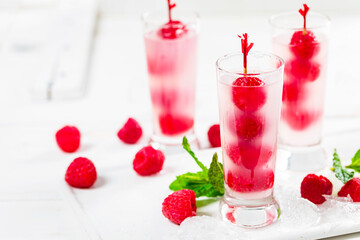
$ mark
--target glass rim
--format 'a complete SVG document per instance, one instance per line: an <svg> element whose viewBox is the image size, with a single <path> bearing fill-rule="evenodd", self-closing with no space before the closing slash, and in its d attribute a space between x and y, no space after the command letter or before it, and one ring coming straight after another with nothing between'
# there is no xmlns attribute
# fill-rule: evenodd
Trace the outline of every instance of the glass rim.
<svg viewBox="0 0 360 240"><path fill-rule="evenodd" d="M281 64L273 70L259 72L257 73L245 73L230 71L220 67L220 63L224 60L230 57L239 56L243 56L243 53L239 51L235 52L234 52L226 54L217 59L216 64L216 69L220 71L226 73L230 75L238 76L245 76L243 77L250 76L257 76L270 75L279 71L284 68L285 62L281 57L275 54L267 52L255 51L249 53L249 55L261 55L271 57L273 57L280 61Z"/></svg>
<svg viewBox="0 0 360 240"><path fill-rule="evenodd" d="M289 15L293 15L298 14L300 13L296 11L291 11L287 12L284 12L279 14L273 15L268 20L271 26L279 29L290 30L298 31L303 30L303 28L289 27L282 26L278 24L275 23L274 20L275 19ZM306 28L310 30L323 28L329 26L331 22L331 18L328 16L324 14L316 12L310 11L307 16L315 15L321 17L325 20L324 23L325 24L320 24L319 26L309 27Z"/></svg>
<svg viewBox="0 0 360 240"><path fill-rule="evenodd" d="M164 11L162 10L154 10L152 11L147 11L142 13L141 16L141 20L142 22L146 22L146 19L153 14L159 13L164 14ZM192 11L188 11L178 10L180 11L175 11L176 13L183 14L189 14L194 16L194 21L196 24L199 20L200 16L198 12Z"/></svg>

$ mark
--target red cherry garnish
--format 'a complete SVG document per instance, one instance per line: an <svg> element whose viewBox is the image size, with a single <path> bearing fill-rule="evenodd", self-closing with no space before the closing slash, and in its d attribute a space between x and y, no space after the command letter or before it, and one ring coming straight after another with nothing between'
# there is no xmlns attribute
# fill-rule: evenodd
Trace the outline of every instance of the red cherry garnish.
<svg viewBox="0 0 360 240"><path fill-rule="evenodd" d="M256 77L240 77L234 81L232 89L233 95L233 101L236 106L242 111L251 112L259 110L264 104L266 100L266 93L263 87L265 84L263 81Z"/></svg>
<svg viewBox="0 0 360 240"><path fill-rule="evenodd" d="M307 59L312 57L316 55L319 51L320 46L318 42L316 41L313 32L307 30L306 27L306 16L310 8L305 4L303 4L304 8L305 9L300 9L299 12L303 17L304 21L303 27L303 31L296 31L293 35L290 42L290 50L293 52L295 56L300 58Z"/></svg>
<svg viewBox="0 0 360 240"><path fill-rule="evenodd" d="M185 33L187 32L186 26L181 22L176 20L172 20L172 9L177 6L176 5L174 2L172 5L171 0L168 0L168 16L169 20L168 23L164 24L160 30L159 31L159 35L164 38L167 39L175 39L180 37Z"/></svg>

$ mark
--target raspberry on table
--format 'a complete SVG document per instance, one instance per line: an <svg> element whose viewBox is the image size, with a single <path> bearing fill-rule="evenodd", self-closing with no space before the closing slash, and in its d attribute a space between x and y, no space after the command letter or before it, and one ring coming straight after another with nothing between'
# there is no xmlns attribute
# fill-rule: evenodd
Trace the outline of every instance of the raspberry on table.
<svg viewBox="0 0 360 240"><path fill-rule="evenodd" d="M188 189L184 189L175 192L171 194L166 198L164 200L162 204L162 212L164 216L174 223L180 225L185 219L189 217L196 216L196 196L194 191Z"/></svg>
<svg viewBox="0 0 360 240"><path fill-rule="evenodd" d="M220 127L220 125L219 124L215 124L211 126L208 131L208 139L212 147L220 147L221 145Z"/></svg>
<svg viewBox="0 0 360 240"><path fill-rule="evenodd" d="M313 57L317 55L320 49L320 43L316 41L314 33L311 31L307 30L305 36L303 31L296 31L293 35L290 42L290 49L291 51L296 57L304 59L308 59Z"/></svg>
<svg viewBox="0 0 360 240"><path fill-rule="evenodd" d="M263 191L272 188L274 183L274 172L270 169L267 168L263 169L257 169L250 171L244 172L246 171L233 172L229 170L226 175L225 181L230 188L235 191L240 192L250 192Z"/></svg>
<svg viewBox="0 0 360 240"><path fill-rule="evenodd" d="M77 127L73 126L64 126L64 127L57 131L55 136L57 144L62 151L66 152L71 153L76 151L79 148L80 144L80 138L81 140L80 132Z"/></svg>
<svg viewBox="0 0 360 240"><path fill-rule="evenodd" d="M338 196L343 197L347 197L349 194L350 196L354 202L360 202L360 178L354 177L354 178L345 183L345 184L340 190L338 193Z"/></svg>
<svg viewBox="0 0 360 240"><path fill-rule="evenodd" d="M161 171L165 158L164 153L159 150L154 149L152 146L146 146L141 149L137 152L133 161L133 168L139 175L143 176L147 176L155 174Z"/></svg>
<svg viewBox="0 0 360 240"><path fill-rule="evenodd" d="M141 138L142 134L142 129L138 122L134 119L133 118L129 118L122 128L118 131L117 135L119 139L125 143L131 144L135 144Z"/></svg>
<svg viewBox="0 0 360 240"><path fill-rule="evenodd" d="M160 128L162 133L166 135L177 135L187 131L188 130L192 128L194 123L194 119L189 117L178 114L168 113L170 114L163 114L159 116L159 122Z"/></svg>
<svg viewBox="0 0 360 240"><path fill-rule="evenodd" d="M232 92L233 94L233 101L236 106L241 110L247 112L253 112L258 110L265 104L266 100L266 93L263 87L265 84L263 81L256 77L240 77L233 82Z"/></svg>
<svg viewBox="0 0 360 240"><path fill-rule="evenodd" d="M325 177L321 175L319 176L318 176L314 174L308 174L303 180L301 184L301 197L306 199L314 203L315 204L321 204L326 201L326 200L323 195L331 195L332 193L333 186L331 182Z"/></svg>
<svg viewBox="0 0 360 240"><path fill-rule="evenodd" d="M94 165L89 159L83 157L79 157L75 159L74 159L67 169L65 176L65 180L70 186L78 188L88 188L92 186L96 180L97 178L97 174L96 169Z"/></svg>

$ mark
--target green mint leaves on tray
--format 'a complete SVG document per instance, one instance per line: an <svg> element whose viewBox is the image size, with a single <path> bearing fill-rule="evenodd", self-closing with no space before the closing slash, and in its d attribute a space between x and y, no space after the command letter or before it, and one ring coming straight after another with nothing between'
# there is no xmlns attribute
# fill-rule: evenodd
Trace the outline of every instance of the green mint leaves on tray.
<svg viewBox="0 0 360 240"><path fill-rule="evenodd" d="M191 156L195 161L202 171L194 173L190 173L190 172L177 176L175 180L170 184L169 188L173 191L177 191L183 189L189 189L194 191L197 197L203 197L201 196L210 197L215 197L224 195L224 179L223 168L222 164L218 162L218 157L216 152L214 155L209 169L201 162L198 159L195 154L191 149L186 137L184 137L182 142L183 147Z"/></svg>
<svg viewBox="0 0 360 240"><path fill-rule="evenodd" d="M336 149L334 150L333 159L333 169L335 173L335 176L344 184L350 180L354 177L354 171L350 171L347 169L345 168L350 168L355 170L356 171L360 170L360 150L357 152L352 160L352 164L351 164L348 166L344 167L341 165L341 161L337 153Z"/></svg>

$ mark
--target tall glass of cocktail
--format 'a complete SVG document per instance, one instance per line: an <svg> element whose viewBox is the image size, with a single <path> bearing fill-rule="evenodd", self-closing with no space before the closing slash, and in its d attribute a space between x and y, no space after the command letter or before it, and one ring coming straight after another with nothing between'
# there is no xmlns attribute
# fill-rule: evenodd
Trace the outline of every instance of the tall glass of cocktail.
<svg viewBox="0 0 360 240"><path fill-rule="evenodd" d="M247 36L245 33L242 38L242 52L225 55L217 60L217 78L219 105L221 134L222 152L225 182L225 195L221 203L221 214L224 220L229 221L237 225L249 228L255 228L267 225L275 221L279 215L279 207L273 197L273 191L278 131L278 124L280 116L284 63L282 59L272 54L257 52L248 53L252 46L247 40Z"/></svg>
<svg viewBox="0 0 360 240"><path fill-rule="evenodd" d="M176 6L168 0L168 13L162 12L147 13L143 15L144 35L149 81L153 118L153 134L150 141L154 144L167 145L177 145L181 144L182 138L185 134L190 142L195 140L194 128L195 98L197 59L198 19L197 15L193 13L176 13L171 10Z"/></svg>

